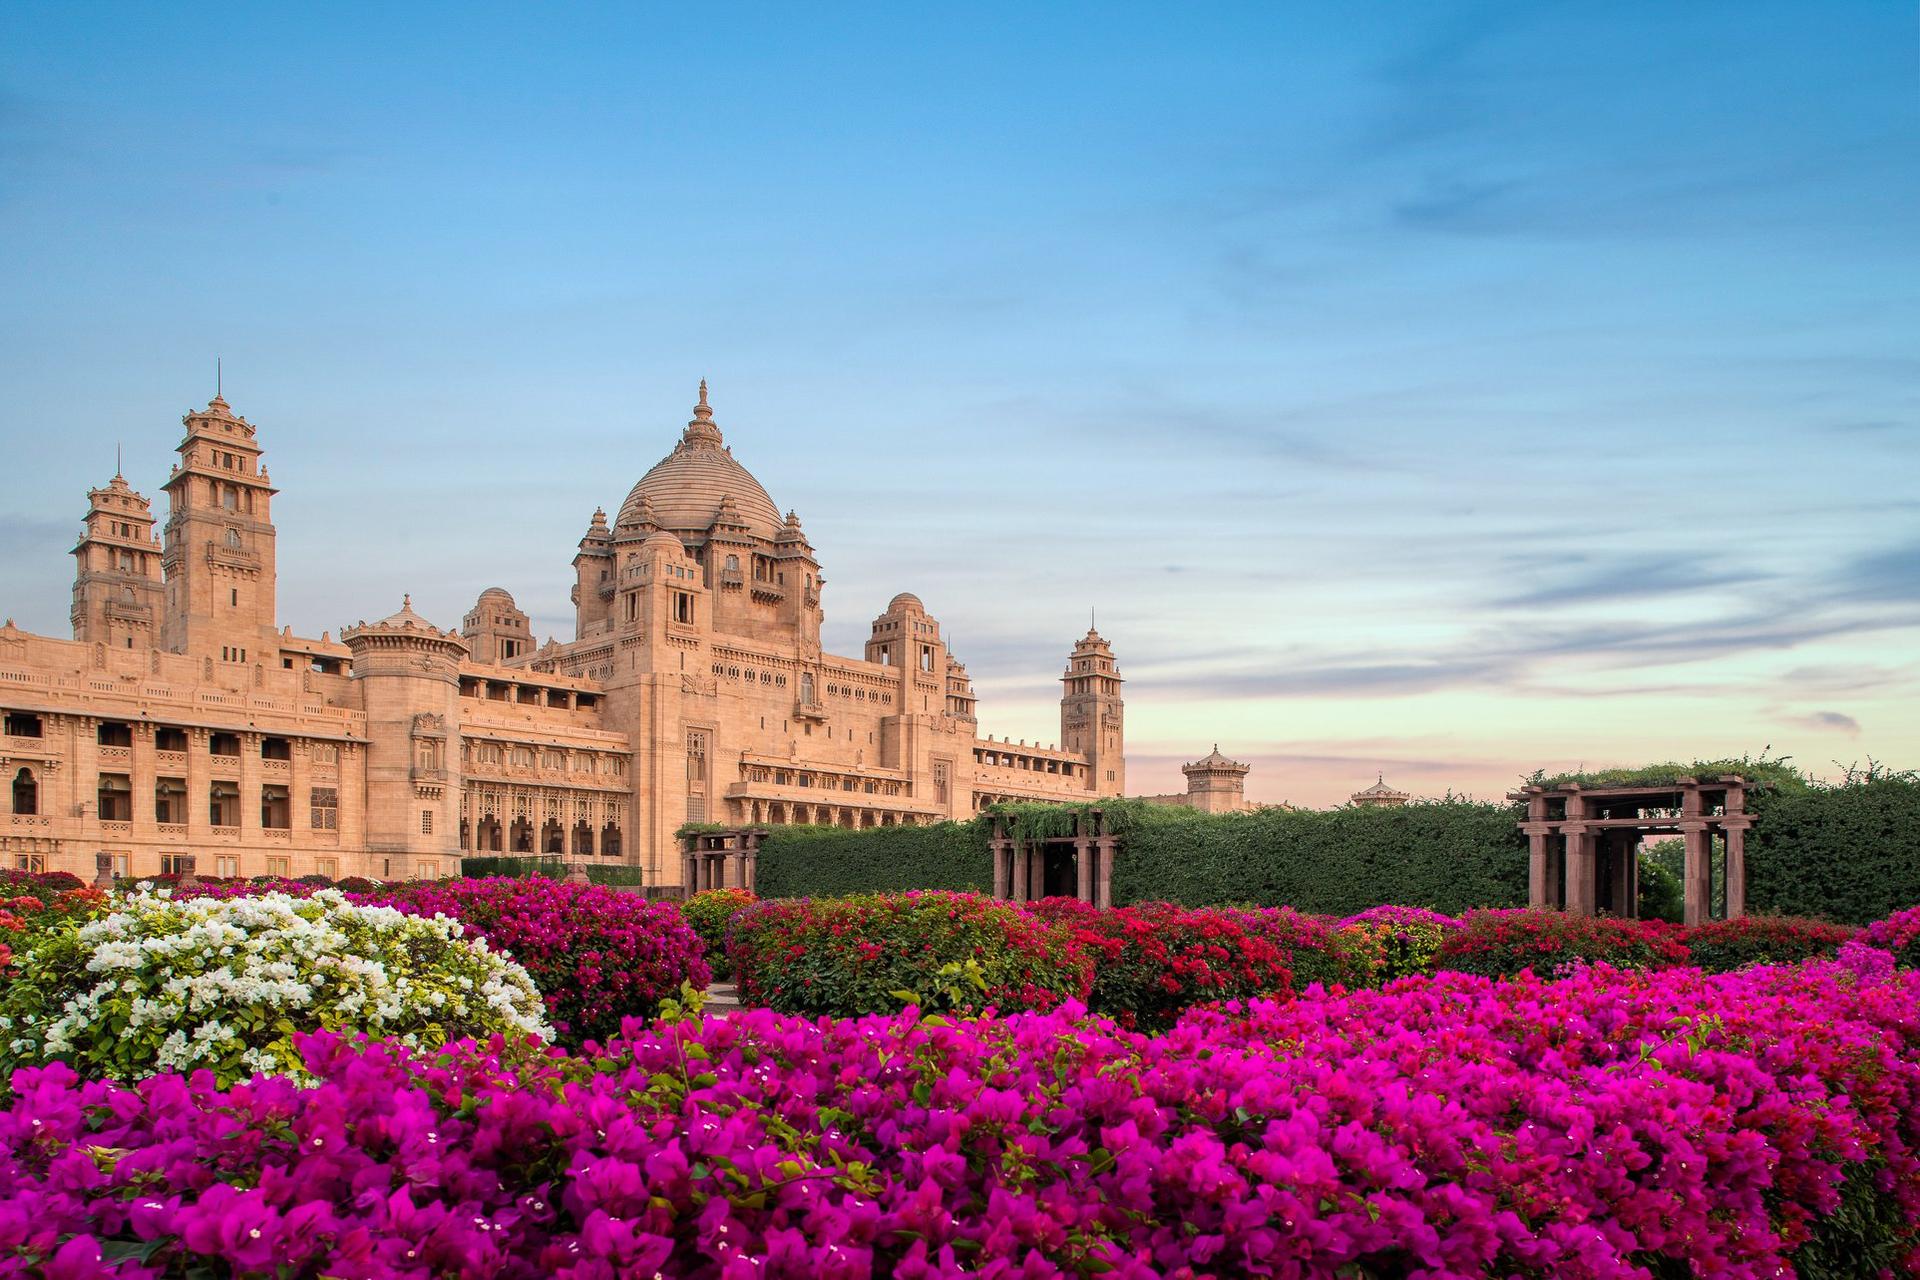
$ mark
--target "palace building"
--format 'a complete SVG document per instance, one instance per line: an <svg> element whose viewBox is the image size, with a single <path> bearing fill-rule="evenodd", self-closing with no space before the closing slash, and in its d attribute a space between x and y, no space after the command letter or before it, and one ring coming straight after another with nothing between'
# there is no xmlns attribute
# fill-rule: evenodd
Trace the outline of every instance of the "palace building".
<svg viewBox="0 0 1920 1280"><path fill-rule="evenodd" d="M199 874L407 878L453 874L463 853L540 854L641 866L649 885L675 886L682 875L675 834L686 824L919 824L969 816L997 800L1117 797L1126 788L1123 680L1108 642L1091 628L1067 654L1057 747L981 736L971 680L919 598L902 592L879 613L859 657L821 651L823 567L796 514L781 510L725 443L701 385L698 405L672 451L634 485L611 519L596 509L573 557L574 638L537 644L528 617L501 588L484 591L456 630L439 628L411 608L312 639L277 624L274 495L258 430L219 397L190 414L165 490L165 523L120 474L93 492L77 546L69 641L0 627L0 865L93 875L99 853L123 876L166 872L192 854ZM1201 763L1206 791L1223 791L1244 777Z"/></svg>

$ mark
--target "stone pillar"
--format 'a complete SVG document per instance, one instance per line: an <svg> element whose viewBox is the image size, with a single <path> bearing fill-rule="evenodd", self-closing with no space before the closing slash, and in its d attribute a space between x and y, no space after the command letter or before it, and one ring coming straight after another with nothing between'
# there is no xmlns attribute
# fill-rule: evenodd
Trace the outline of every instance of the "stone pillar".
<svg viewBox="0 0 1920 1280"><path fill-rule="evenodd" d="M1595 911L1595 869L1594 836L1584 824L1569 823L1564 829L1566 833L1567 851L1565 870L1566 885L1565 910L1571 914L1591 916Z"/></svg>
<svg viewBox="0 0 1920 1280"><path fill-rule="evenodd" d="M1549 833L1543 828L1528 831L1529 847L1529 907L1538 910L1550 906L1548 875L1548 847Z"/></svg>
<svg viewBox="0 0 1920 1280"><path fill-rule="evenodd" d="M591 883L586 870L585 864L577 862L568 864L569 870L565 878L567 883L577 885L585 885Z"/></svg>
<svg viewBox="0 0 1920 1280"><path fill-rule="evenodd" d="M243 844L259 845L264 842L261 811L263 780L261 753L262 734L252 731L240 733L239 806L240 812L238 825ZM259 870L266 871L263 864Z"/></svg>
<svg viewBox="0 0 1920 1280"><path fill-rule="evenodd" d="M990 840L990 848L993 859L993 895L996 899L1005 900L1009 897L1010 889L1012 854L1009 841L999 838Z"/></svg>
<svg viewBox="0 0 1920 1280"><path fill-rule="evenodd" d="M1609 831L1607 839L1608 846L1614 851L1614 861L1611 871L1615 913L1624 918L1637 917L1634 864L1637 859L1637 842L1627 832Z"/></svg>
<svg viewBox="0 0 1920 1280"><path fill-rule="evenodd" d="M1726 843L1726 916L1730 919L1745 915L1745 875L1744 842L1746 827L1745 822L1728 822L1723 830Z"/></svg>
<svg viewBox="0 0 1920 1280"><path fill-rule="evenodd" d="M199 884L196 871L197 863L196 855L192 854L181 855L178 862L181 869L179 875L178 884L183 887L189 887Z"/></svg>
<svg viewBox="0 0 1920 1280"><path fill-rule="evenodd" d="M1012 841L1014 846L1012 854L1012 900L1016 902L1025 902L1029 900L1029 883L1030 857L1023 845L1024 841Z"/></svg>
<svg viewBox="0 0 1920 1280"><path fill-rule="evenodd" d="M1711 834L1704 820L1694 819L1680 823L1685 849L1683 879L1683 922L1689 927L1697 926L1711 917Z"/></svg>
<svg viewBox="0 0 1920 1280"><path fill-rule="evenodd" d="M106 851L100 851L95 854L95 869L94 886L104 889L111 889L114 884L114 878L112 866L112 854Z"/></svg>
<svg viewBox="0 0 1920 1280"><path fill-rule="evenodd" d="M1113 907L1111 881L1114 861L1118 840L1112 836L1099 836L1095 841L1097 868L1096 890L1094 904L1099 910L1109 910Z"/></svg>
<svg viewBox="0 0 1920 1280"><path fill-rule="evenodd" d="M156 821L155 806L157 774L154 740L154 726L149 722L136 722L133 726L129 775L131 790L130 818L135 825L135 830L149 830Z"/></svg>
<svg viewBox="0 0 1920 1280"><path fill-rule="evenodd" d="M1077 888L1076 897L1080 902L1092 904L1094 895L1094 876L1092 842L1090 838L1082 836L1077 838L1074 843L1076 860Z"/></svg>

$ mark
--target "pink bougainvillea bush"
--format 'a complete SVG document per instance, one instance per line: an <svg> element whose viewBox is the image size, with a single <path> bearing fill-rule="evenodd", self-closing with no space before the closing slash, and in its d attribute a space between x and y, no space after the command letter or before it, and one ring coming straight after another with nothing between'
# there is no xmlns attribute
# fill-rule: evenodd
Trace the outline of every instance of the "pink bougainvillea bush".
<svg viewBox="0 0 1920 1280"><path fill-rule="evenodd" d="M975 1021L893 1015L815 1021L759 1010L657 1023L590 1055L536 1059L469 1046L411 1063L394 1047L311 1040L309 1090L270 1077L222 1091L207 1077L158 1076L135 1089L79 1081L62 1065L18 1072L0 1126L0 1274L131 1280L196 1274L598 1280L629 1276L731 1277L1301 1277L1815 1277L1920 1274L1920 976L1906 970L1867 980L1831 962L1710 976L1691 969L1625 972L1595 966L1556 982L1449 974L1380 990L1188 1015L1159 1038L1126 1032L1068 1009Z"/></svg>
<svg viewBox="0 0 1920 1280"><path fill-rule="evenodd" d="M1891 953L1896 963L1911 968L1920 968L1920 905L1902 911L1869 925L1858 934L1858 941L1863 945Z"/></svg>

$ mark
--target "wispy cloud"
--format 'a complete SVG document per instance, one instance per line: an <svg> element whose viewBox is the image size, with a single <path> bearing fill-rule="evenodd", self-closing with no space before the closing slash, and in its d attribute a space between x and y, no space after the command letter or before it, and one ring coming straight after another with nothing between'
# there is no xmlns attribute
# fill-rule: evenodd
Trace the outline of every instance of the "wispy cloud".
<svg viewBox="0 0 1920 1280"><path fill-rule="evenodd" d="M1749 570L1714 569L1695 556L1635 554L1595 564L1589 556L1556 563L1547 558L1546 580L1537 586L1496 599L1493 603L1503 607L1527 608L1634 599L1708 590L1765 580L1769 575Z"/></svg>

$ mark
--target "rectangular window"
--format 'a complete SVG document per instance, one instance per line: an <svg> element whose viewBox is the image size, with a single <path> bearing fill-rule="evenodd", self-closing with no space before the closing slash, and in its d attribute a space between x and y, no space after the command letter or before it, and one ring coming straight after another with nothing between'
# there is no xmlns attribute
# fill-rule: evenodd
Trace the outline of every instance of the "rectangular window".
<svg viewBox="0 0 1920 1280"><path fill-rule="evenodd" d="M237 785L231 782L218 781L211 784L209 791L209 823L215 827L239 827L239 794Z"/></svg>
<svg viewBox="0 0 1920 1280"><path fill-rule="evenodd" d="M183 875L193 868L194 860L192 855L177 853L162 853L161 858L161 871L163 875Z"/></svg>
<svg viewBox="0 0 1920 1280"><path fill-rule="evenodd" d="M10 736L38 738L43 736L42 720L39 716L25 713L8 713L5 717L4 732Z"/></svg>
<svg viewBox="0 0 1920 1280"><path fill-rule="evenodd" d="M111 860L112 874L117 878L130 878L130 854L123 852L110 854Z"/></svg>
<svg viewBox="0 0 1920 1280"><path fill-rule="evenodd" d="M215 875L221 878L228 879L239 878L239 860L237 856L229 855L222 855L215 858Z"/></svg>
<svg viewBox="0 0 1920 1280"><path fill-rule="evenodd" d="M290 858L283 856L270 856L266 859L267 875L283 878L288 878L291 874Z"/></svg>
<svg viewBox="0 0 1920 1280"><path fill-rule="evenodd" d="M311 789L310 800L311 828L315 830L326 830L331 831L337 829L337 790L333 788L316 788Z"/></svg>
<svg viewBox="0 0 1920 1280"><path fill-rule="evenodd" d="M315 764L336 764L338 760L338 745L333 743L315 743L312 747L312 758Z"/></svg>
<svg viewBox="0 0 1920 1280"><path fill-rule="evenodd" d="M687 592L674 592L674 617L676 622L689 625L694 623L694 598L692 594Z"/></svg>
<svg viewBox="0 0 1920 1280"><path fill-rule="evenodd" d="M331 880L338 880L338 858L322 857L315 860L316 873Z"/></svg>
<svg viewBox="0 0 1920 1280"><path fill-rule="evenodd" d="M209 738L209 753L214 756L238 758L240 754L240 740L238 735L230 733L214 733Z"/></svg>
<svg viewBox="0 0 1920 1280"><path fill-rule="evenodd" d="M433 811L422 809L420 813L420 830L423 835L431 835L433 831Z"/></svg>
<svg viewBox="0 0 1920 1280"><path fill-rule="evenodd" d="M15 863L17 870L37 874L43 874L45 870L45 858L43 854L35 853L16 854Z"/></svg>

